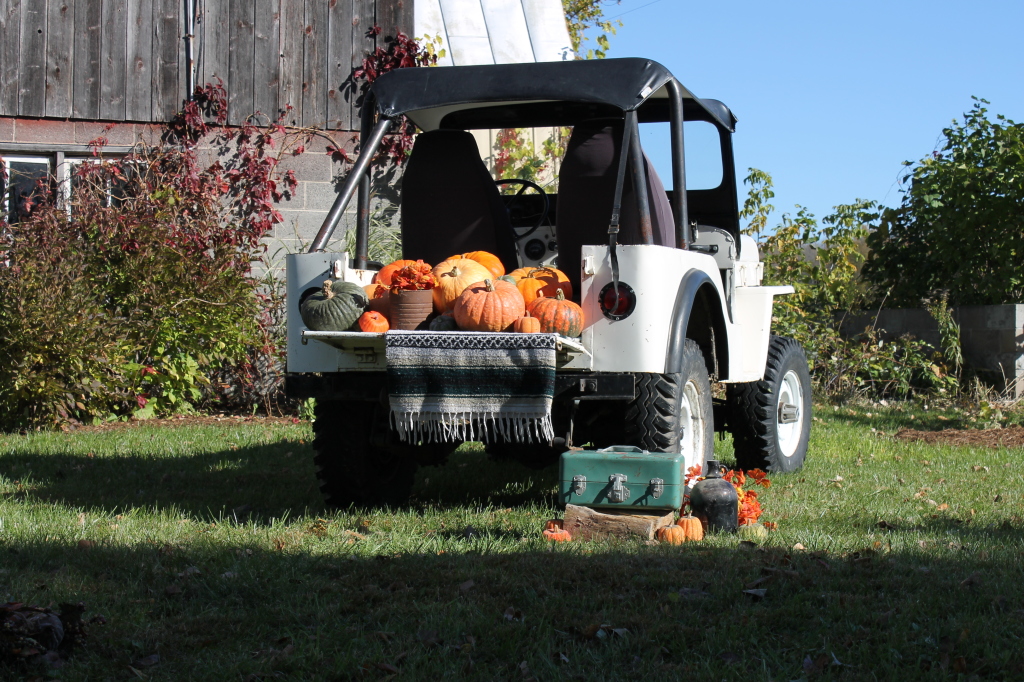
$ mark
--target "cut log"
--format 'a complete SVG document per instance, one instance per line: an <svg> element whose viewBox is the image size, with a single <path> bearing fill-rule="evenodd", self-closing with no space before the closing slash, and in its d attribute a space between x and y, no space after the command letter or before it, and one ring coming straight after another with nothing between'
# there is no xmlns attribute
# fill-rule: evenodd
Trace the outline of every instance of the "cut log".
<svg viewBox="0 0 1024 682"><path fill-rule="evenodd" d="M657 529L675 523L675 511L670 511L662 515L662 509L654 514L643 514L633 510L620 510L610 509L599 511L590 508L567 504L564 519L564 529L568 531L573 539L598 539L612 537L625 539L637 537L647 540L652 540Z"/></svg>

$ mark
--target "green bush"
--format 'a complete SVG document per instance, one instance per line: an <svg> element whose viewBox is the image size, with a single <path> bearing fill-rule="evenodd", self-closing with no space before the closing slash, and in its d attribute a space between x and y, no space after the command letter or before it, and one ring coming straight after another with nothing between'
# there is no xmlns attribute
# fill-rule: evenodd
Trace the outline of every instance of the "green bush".
<svg viewBox="0 0 1024 682"><path fill-rule="evenodd" d="M859 273L865 258L863 244L870 226L877 218L875 202L859 200L852 204L839 206L819 224L812 213L800 206L795 217L785 213L773 231L768 229L768 218L774 208L769 202L774 196L771 176L752 168L744 182L749 188L742 214L748 221L747 233L758 239L764 265L765 285L793 285L796 293L776 298L772 319L773 333L797 339L807 351L816 390L824 397L841 401L858 395L904 398L916 392L948 392L956 388L956 380L942 369L942 355L921 341L906 337L886 341L873 325L849 337L839 333L845 315L861 311L872 299L872 293Z"/></svg>
<svg viewBox="0 0 1024 682"><path fill-rule="evenodd" d="M131 415L142 418L192 410L199 402L222 399L226 376L245 379L253 363L281 352L271 341L266 296L259 293L250 266L264 255L260 238L280 218L273 206L295 182L294 177L275 173L276 161L307 133L291 135L281 127L224 129L224 89L207 85L169 127L163 146L140 148L126 158L106 160L99 155L103 141L96 141L97 163L80 163L70 188L40 187L30 216L10 226L5 267L0 265L0 347L6 362L0 363L0 429L26 428ZM211 145L218 161L203 166L197 151L200 144Z"/></svg>
<svg viewBox="0 0 1024 682"><path fill-rule="evenodd" d="M1021 217L1024 212L1024 125L1000 116L991 121L984 106L985 100L976 100L973 109L965 114L963 123L955 122L943 131L942 148L914 164L907 162L901 207L884 212L883 219L868 239L872 255L865 269L866 278L885 294L890 305L917 307L926 299L946 290L952 305L986 305L1024 302L1024 231Z"/></svg>

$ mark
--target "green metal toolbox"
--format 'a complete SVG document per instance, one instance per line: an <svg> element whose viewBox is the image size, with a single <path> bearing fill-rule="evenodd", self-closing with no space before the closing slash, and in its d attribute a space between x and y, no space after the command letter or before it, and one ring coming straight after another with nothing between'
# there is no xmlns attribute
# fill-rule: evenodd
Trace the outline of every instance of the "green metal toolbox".
<svg viewBox="0 0 1024 682"><path fill-rule="evenodd" d="M560 475L559 498L562 503L588 507L618 508L679 509L683 502L685 458L683 454L649 452L634 446L617 445L597 450L573 450L563 453L560 459Z"/></svg>

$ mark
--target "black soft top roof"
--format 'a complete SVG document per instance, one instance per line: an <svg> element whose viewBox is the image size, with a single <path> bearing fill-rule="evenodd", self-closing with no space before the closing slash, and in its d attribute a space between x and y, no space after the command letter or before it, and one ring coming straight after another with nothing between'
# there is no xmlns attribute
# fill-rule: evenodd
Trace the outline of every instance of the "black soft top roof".
<svg viewBox="0 0 1024 682"><path fill-rule="evenodd" d="M405 114L423 131L443 127L468 128L525 127L548 125L571 125L577 120L618 114L638 108L640 120L668 120L668 83L676 79L665 67L655 61L639 58L532 63L398 69L380 76L371 86L379 113L390 118ZM716 100L699 100L680 84L686 118L711 121L731 131L735 126L735 120L728 108Z"/></svg>

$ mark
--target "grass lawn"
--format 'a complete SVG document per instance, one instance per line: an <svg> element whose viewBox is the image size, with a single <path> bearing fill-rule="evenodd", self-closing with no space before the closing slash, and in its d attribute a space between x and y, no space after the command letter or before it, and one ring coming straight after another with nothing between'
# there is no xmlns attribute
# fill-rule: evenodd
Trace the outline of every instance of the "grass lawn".
<svg viewBox="0 0 1024 682"><path fill-rule="evenodd" d="M742 546L731 536L676 547L635 542L546 544L539 533L543 520L552 516L557 472L489 462L478 447L466 446L444 468L422 468L411 507L393 511L328 512L322 508L311 463L310 426L240 422L173 427L138 426L105 432L0 435L0 600L42 605L84 602L87 618L104 615L63 669L0 668L0 679L38 676L65 680L476 679L484 680L769 679L1024 679L1024 463L1019 449L977 449L895 442L889 436L900 425L919 427L936 417L889 408L818 409L807 466L797 474L776 477L761 497L766 519L779 525L759 547ZM758 602L743 592L751 586L768 590ZM731 460L731 444L717 442L719 458Z"/></svg>

